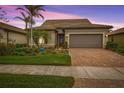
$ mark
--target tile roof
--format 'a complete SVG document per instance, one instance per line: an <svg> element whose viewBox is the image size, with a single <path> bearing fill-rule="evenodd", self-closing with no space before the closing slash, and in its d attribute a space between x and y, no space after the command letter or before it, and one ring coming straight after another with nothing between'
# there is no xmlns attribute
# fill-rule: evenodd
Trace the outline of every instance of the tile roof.
<svg viewBox="0 0 124 93"><path fill-rule="evenodd" d="M112 26L108 25L93 24L87 19L63 19L61 20L46 20L41 26L37 27L34 28L39 29L49 29L64 28L112 28Z"/></svg>
<svg viewBox="0 0 124 93"><path fill-rule="evenodd" d="M119 28L121 29L118 29L114 31L108 33L108 35L111 35L124 33L124 28Z"/></svg>
<svg viewBox="0 0 124 93"><path fill-rule="evenodd" d="M0 28L5 29L10 31L19 33L26 34L26 32L22 29L11 25L0 22Z"/></svg>

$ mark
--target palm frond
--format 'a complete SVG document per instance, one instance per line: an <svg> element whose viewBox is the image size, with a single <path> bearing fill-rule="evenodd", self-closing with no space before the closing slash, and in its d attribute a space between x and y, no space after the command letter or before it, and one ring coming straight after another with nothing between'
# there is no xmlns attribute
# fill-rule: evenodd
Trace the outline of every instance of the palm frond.
<svg viewBox="0 0 124 93"><path fill-rule="evenodd" d="M44 11L46 10L42 7L44 6L41 6L36 9L36 10L40 11Z"/></svg>
<svg viewBox="0 0 124 93"><path fill-rule="evenodd" d="M23 8L18 7L17 9L16 7L16 10L20 10L25 11L25 9Z"/></svg>
<svg viewBox="0 0 124 93"><path fill-rule="evenodd" d="M19 8L21 7L17 8L16 9L16 10L20 10L25 12L29 14L30 16L30 11L29 13L28 9L24 8Z"/></svg>
<svg viewBox="0 0 124 93"><path fill-rule="evenodd" d="M19 20L25 21L25 19L22 19L24 18L17 16L19 17L14 17L17 19L21 19Z"/></svg>
<svg viewBox="0 0 124 93"><path fill-rule="evenodd" d="M44 18L44 16L42 14L38 14L38 16L40 16L43 20Z"/></svg>
<svg viewBox="0 0 124 93"><path fill-rule="evenodd" d="M23 18L27 18L25 14L22 12L20 12L23 17Z"/></svg>

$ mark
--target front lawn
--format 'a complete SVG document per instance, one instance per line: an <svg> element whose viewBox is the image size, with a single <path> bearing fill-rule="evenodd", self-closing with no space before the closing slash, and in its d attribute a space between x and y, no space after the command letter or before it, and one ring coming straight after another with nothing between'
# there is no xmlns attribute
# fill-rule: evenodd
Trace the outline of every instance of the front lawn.
<svg viewBox="0 0 124 93"><path fill-rule="evenodd" d="M45 76L41 75L43 76L37 75L24 75L8 74L0 74L0 88L69 88L73 86L74 80L72 77L68 77L54 76Z"/></svg>
<svg viewBox="0 0 124 93"><path fill-rule="evenodd" d="M71 59L69 55L65 54L43 54L39 56L0 56L0 64L29 64L40 65L38 64L45 65L71 65Z"/></svg>

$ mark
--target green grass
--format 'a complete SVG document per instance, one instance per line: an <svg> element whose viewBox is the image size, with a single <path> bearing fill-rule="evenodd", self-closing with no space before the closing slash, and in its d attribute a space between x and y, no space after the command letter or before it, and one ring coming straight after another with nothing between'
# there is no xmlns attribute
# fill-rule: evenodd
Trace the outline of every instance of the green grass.
<svg viewBox="0 0 124 93"><path fill-rule="evenodd" d="M44 55L36 56L0 56L0 64L29 64L40 65L38 64L45 65L71 65L71 59L69 55L65 54L42 54Z"/></svg>
<svg viewBox="0 0 124 93"><path fill-rule="evenodd" d="M43 76L37 75L25 75L9 74L0 74L0 88L69 88L73 86L74 80L72 77L68 77L54 76L45 76L41 75Z"/></svg>

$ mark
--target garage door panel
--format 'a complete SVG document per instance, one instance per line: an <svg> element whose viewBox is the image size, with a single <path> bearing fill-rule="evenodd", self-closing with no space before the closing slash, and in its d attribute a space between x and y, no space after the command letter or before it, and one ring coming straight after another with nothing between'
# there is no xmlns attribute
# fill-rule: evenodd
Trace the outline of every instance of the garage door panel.
<svg viewBox="0 0 124 93"><path fill-rule="evenodd" d="M101 48L102 46L102 35L97 35L99 34L95 35L90 34L92 35L88 34L74 34L70 35L70 41L69 39L70 44L69 42L70 47L75 48L73 47L77 48L75 47L79 48L77 47L82 48Z"/></svg>

